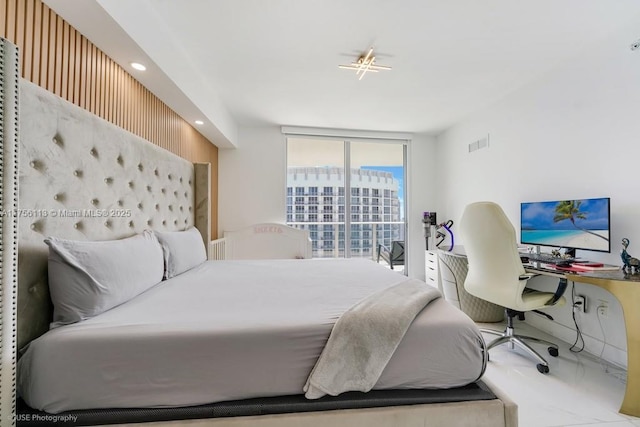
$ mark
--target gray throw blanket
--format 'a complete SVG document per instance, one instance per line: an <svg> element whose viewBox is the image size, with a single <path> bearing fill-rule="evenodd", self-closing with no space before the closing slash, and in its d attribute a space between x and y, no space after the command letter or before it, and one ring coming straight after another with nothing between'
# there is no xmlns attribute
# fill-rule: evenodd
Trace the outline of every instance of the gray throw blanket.
<svg viewBox="0 0 640 427"><path fill-rule="evenodd" d="M335 324L329 338L304 387L305 397L309 399L316 399L328 394L334 396L347 391L358 391L367 392L373 388L406 332L414 319L428 303L441 296L440 291L416 279L410 279L399 284L375 293L356 304L343 314Z"/></svg>

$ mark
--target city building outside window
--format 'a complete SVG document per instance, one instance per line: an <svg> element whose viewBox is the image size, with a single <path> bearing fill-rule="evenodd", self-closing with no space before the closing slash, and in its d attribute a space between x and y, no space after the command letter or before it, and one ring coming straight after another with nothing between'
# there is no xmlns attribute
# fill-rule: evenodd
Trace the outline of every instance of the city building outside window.
<svg viewBox="0 0 640 427"><path fill-rule="evenodd" d="M377 148L391 146L387 144L316 140L287 137L287 221L296 227L309 230L314 250L314 257L330 257L361 256L375 259L378 242L390 246L392 240L404 240L404 206L403 195L404 147L398 143L392 147L401 155L371 155ZM376 161L399 166L377 168ZM352 166L348 169L343 166L346 157ZM365 158L377 159L368 166ZM319 147L315 152L308 147ZM350 156L344 156L345 152L351 152Z"/></svg>

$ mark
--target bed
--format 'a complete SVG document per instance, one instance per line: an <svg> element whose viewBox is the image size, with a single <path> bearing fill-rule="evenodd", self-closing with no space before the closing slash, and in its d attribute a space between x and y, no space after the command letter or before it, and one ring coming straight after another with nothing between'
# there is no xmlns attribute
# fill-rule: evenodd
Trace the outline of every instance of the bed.
<svg viewBox="0 0 640 427"><path fill-rule="evenodd" d="M435 425L450 425L453 416L457 425L517 426L515 405L492 384L477 382L487 365L484 343L472 321L438 297L417 315L370 394L362 393L343 406L339 397L306 402L296 410L292 409L337 320L354 305L372 294L411 280L367 260L316 260L312 259L207 261L154 286L127 301L85 320L48 330L53 318L47 268L48 250L43 241L49 236L80 241L107 241L139 235L149 229L161 232L178 232L196 227L203 245L210 237L209 165L192 164L119 129L29 83L21 81L20 210L40 213L20 220L18 246L18 345L20 352L18 375L19 392L26 402L18 414L18 423L61 422L57 417L89 410L94 424L163 421L197 417L192 425L348 425L359 422L386 425L402 420L421 424L428 418ZM242 411L220 417L210 410L194 409L227 402L246 402L250 408L254 399L261 399L259 412ZM476 399L466 394L465 385L477 385L485 397ZM278 411L273 399L291 397ZM164 417L163 408L188 408ZM377 392L386 393L381 401L366 400ZM429 394L418 399L401 391ZM111 418L114 412L128 416Z"/></svg>
<svg viewBox="0 0 640 427"><path fill-rule="evenodd" d="M214 402L300 393L338 317L353 305L373 292L398 283L403 277L368 260L284 260L208 261L147 291L128 302L90 319L53 330L33 342L21 359L18 389L32 407L53 413L78 409L199 405ZM439 298L428 305L415 320L376 384L376 389L427 388L449 388L463 386L478 380L484 371L484 345L472 321ZM190 353L187 364L184 352Z"/></svg>

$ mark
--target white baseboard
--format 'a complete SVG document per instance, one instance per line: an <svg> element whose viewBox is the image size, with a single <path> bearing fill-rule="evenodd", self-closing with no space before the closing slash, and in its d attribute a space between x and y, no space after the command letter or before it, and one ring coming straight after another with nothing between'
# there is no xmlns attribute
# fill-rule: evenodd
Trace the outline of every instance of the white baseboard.
<svg viewBox="0 0 640 427"><path fill-rule="evenodd" d="M603 360L615 366L626 370L627 366L627 354L626 350L619 348L608 343L606 344L600 339L582 333L585 345L585 351L598 358L602 355ZM527 313L526 323L563 341L570 344L574 343L577 335L576 330L542 316L532 313Z"/></svg>

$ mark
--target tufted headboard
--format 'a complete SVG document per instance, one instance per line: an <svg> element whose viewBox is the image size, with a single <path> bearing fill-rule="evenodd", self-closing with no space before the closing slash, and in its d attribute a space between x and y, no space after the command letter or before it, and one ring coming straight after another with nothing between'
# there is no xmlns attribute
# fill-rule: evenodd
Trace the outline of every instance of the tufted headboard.
<svg viewBox="0 0 640 427"><path fill-rule="evenodd" d="M18 266L18 349L47 331L52 317L52 311L47 282L47 247L43 241L46 236L53 236L78 240L103 240L123 238L150 229L173 231L196 225L207 243L210 233L209 164L193 164L149 142L121 129L25 80L21 80L20 101L19 220ZM206 187L195 188L196 182Z"/></svg>

